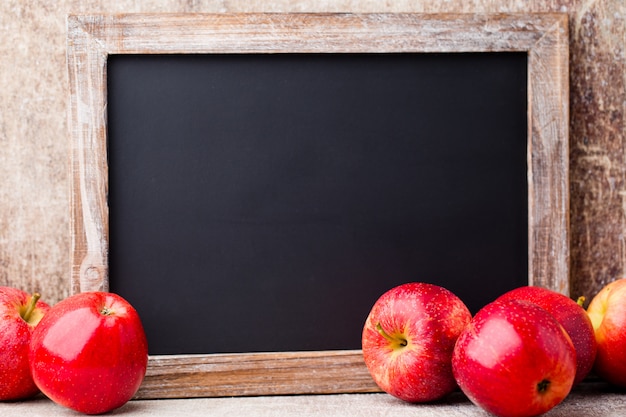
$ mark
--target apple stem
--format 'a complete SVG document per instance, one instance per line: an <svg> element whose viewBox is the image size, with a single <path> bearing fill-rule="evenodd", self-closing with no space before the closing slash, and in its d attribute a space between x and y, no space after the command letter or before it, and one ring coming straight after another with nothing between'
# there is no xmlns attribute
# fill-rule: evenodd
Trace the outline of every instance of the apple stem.
<svg viewBox="0 0 626 417"><path fill-rule="evenodd" d="M585 296L581 296L579 297L578 297L577 301L576 301L579 306L582 307L584 306L584 301L585 303L586 298Z"/></svg>
<svg viewBox="0 0 626 417"><path fill-rule="evenodd" d="M114 313L114 311L108 307L104 305L100 311L101 314L105 316L113 315Z"/></svg>
<svg viewBox="0 0 626 417"><path fill-rule="evenodd" d="M22 313L22 318L26 321L28 322L32 313L33 312L35 308L37 303L41 296L39 293L34 293L30 298L30 299L23 314Z"/></svg>
<svg viewBox="0 0 626 417"><path fill-rule="evenodd" d="M402 337L393 337L391 336L385 331L380 323L379 322L376 326L377 331L386 339L391 342L399 344L401 346L407 346L408 343L406 339Z"/></svg>

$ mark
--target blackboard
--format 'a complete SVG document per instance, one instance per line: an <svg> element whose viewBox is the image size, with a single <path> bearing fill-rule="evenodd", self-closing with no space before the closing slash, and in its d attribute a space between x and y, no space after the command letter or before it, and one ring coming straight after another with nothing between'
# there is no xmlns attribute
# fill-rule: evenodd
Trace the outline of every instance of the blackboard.
<svg viewBox="0 0 626 417"><path fill-rule="evenodd" d="M215 396L378 392L364 363L357 336L368 309L382 292L399 283L418 280L439 283L457 292L474 311L493 293L521 283L540 285L569 295L568 72L567 14L393 14L230 13L221 14L137 14L68 16L68 55L70 159L70 292L111 291L121 292L139 309L152 346L146 377L136 397L145 399ZM230 301L230 311L216 311L217 302ZM198 325L183 332L185 321ZM495 253L487 263L484 253Z"/></svg>
<svg viewBox="0 0 626 417"><path fill-rule="evenodd" d="M110 56L108 65L109 187L110 225L110 289L131 301L144 319L152 354L358 349L364 320L377 297L393 286L409 281L433 282L451 289L475 311L507 290L528 283L526 146L527 130L527 54L506 52L473 54L416 54L128 55Z"/></svg>

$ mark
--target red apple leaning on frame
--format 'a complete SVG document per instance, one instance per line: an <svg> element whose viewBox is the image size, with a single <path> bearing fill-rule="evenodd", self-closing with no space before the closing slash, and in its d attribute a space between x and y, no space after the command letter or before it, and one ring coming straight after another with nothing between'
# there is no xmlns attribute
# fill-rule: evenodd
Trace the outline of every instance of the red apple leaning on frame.
<svg viewBox="0 0 626 417"><path fill-rule="evenodd" d="M45 314L49 310L50 306L39 299L39 294L31 295L20 289L8 287L0 287L0 401L8 401L19 400L31 397L40 392L31 376L29 361L29 350L32 334L35 328Z"/></svg>
<svg viewBox="0 0 626 417"><path fill-rule="evenodd" d="M455 294L444 288L432 284L422 283L408 283L393 288L382 295L375 303L365 323L362 335L362 347L365 362L374 380L382 390L396 397L409 402L426 402L440 399L455 390L457 386L452 373L451 358L455 342L459 334L471 319L471 314L466 306Z"/></svg>
<svg viewBox="0 0 626 417"><path fill-rule="evenodd" d="M88 292L77 294L63 300L52 307L40 322L33 333L30 356L33 379L42 392L56 403L86 414L101 414L122 406L133 397L143 380L147 369L148 353L147 341L141 321L137 312L128 302L118 295L102 292Z"/></svg>

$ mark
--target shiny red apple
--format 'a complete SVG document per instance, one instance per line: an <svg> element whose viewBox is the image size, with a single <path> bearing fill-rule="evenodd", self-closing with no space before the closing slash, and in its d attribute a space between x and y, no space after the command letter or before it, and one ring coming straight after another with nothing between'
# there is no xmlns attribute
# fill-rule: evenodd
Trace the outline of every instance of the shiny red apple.
<svg viewBox="0 0 626 417"><path fill-rule="evenodd" d="M33 381L31 375L28 356L31 337L34 329L49 309L49 305L39 300L40 294L31 295L20 289L9 287L0 287L0 401L25 399L33 396L39 392L38 388Z"/></svg>
<svg viewBox="0 0 626 417"><path fill-rule="evenodd" d="M526 286L514 289L502 295L498 300L515 299L529 301L543 308L553 315L568 333L576 351L577 370L574 385L580 383L589 373L593 367L596 355L597 347L592 323L585 309L574 300L558 292L540 287Z"/></svg>
<svg viewBox="0 0 626 417"><path fill-rule="evenodd" d="M451 361L452 351L458 335L471 319L471 314L463 302L454 294L448 290L436 285L425 283L407 283L391 289L382 295L374 304L365 323L362 335L362 347L365 362L374 380L382 390L396 397L409 402L426 402L440 399L456 389L457 385L452 374Z"/></svg>
<svg viewBox="0 0 626 417"><path fill-rule="evenodd" d="M128 302L118 295L102 292L87 292L74 295L54 305L43 318L33 333L30 352L30 357L33 379L43 393L58 404L86 414L101 414L120 407L133 397L143 380L147 368L148 352L146 336L138 313Z"/></svg>
<svg viewBox="0 0 626 417"><path fill-rule="evenodd" d="M594 328L598 349L594 370L598 376L615 385L626 388L626 279L622 278L607 284L591 301L587 309L590 318Z"/></svg>
<svg viewBox="0 0 626 417"><path fill-rule="evenodd" d="M453 373L461 389L471 401L485 410L500 417L529 417L543 414L561 402L570 393L576 373L576 351L567 333L551 314L542 308L529 302L514 300L503 300L490 303L481 309L459 336L453 353L452 362Z"/></svg>

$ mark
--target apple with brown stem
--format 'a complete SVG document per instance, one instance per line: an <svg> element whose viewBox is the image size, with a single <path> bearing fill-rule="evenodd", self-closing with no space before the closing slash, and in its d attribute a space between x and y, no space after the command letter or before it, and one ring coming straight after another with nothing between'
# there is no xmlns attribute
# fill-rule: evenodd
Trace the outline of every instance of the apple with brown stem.
<svg viewBox="0 0 626 417"><path fill-rule="evenodd" d="M471 319L471 314L465 304L452 292L442 287L426 283L407 283L391 289L382 295L375 303L366 320L362 335L362 347L365 362L374 380L383 391L408 402L428 402L442 398L456 389L457 385L452 374L451 357L455 342L459 334Z"/></svg>
<svg viewBox="0 0 626 417"><path fill-rule="evenodd" d="M116 294L103 292L87 292L77 294L63 300L52 307L34 330L30 352L31 369L34 381L44 394L58 404L86 414L101 414L122 406L133 397L143 380L147 369L148 351L146 336L138 313L126 300Z"/></svg>
<svg viewBox="0 0 626 417"><path fill-rule="evenodd" d="M516 299L529 301L543 308L553 315L566 331L571 339L576 351L577 370L574 385L580 383L589 373L593 367L597 350L597 346L592 323L587 313L581 304L583 300L576 301L558 292L537 286L527 286L514 289L500 296L497 300Z"/></svg>
<svg viewBox="0 0 626 417"><path fill-rule="evenodd" d="M31 376L29 361L29 350L32 334L35 328L50 307L47 303L41 301L38 293L31 295L20 289L9 287L0 287L0 347L0 401L22 400L33 396L39 392Z"/></svg>

